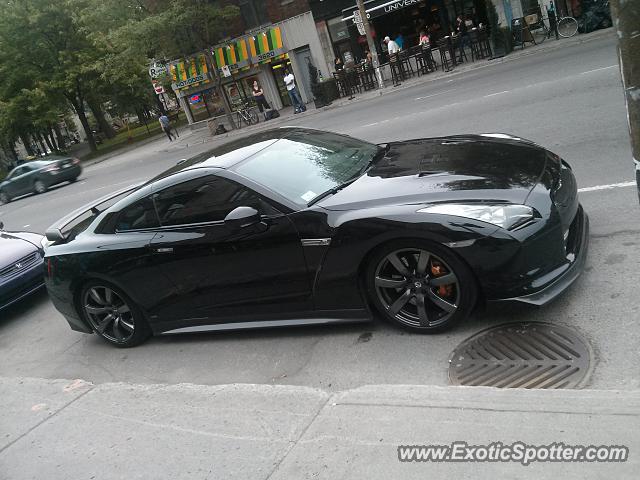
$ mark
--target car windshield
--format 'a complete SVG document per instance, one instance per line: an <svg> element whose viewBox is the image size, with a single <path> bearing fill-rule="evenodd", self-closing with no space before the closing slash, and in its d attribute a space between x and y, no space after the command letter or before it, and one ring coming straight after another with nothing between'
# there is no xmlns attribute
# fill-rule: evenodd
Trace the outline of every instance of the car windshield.
<svg viewBox="0 0 640 480"><path fill-rule="evenodd" d="M304 206L320 195L357 177L373 159L380 148L375 145L328 132L297 132L281 139L250 157L234 168L238 173L268 188L300 206Z"/></svg>

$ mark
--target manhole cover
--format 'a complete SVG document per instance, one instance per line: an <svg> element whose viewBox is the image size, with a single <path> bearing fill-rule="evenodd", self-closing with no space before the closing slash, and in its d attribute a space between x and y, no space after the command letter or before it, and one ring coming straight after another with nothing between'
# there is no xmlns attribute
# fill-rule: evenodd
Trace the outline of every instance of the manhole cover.
<svg viewBox="0 0 640 480"><path fill-rule="evenodd" d="M590 356L588 345L573 331L565 327L544 323L527 323L525 324L507 324L482 331L468 339L456 348L449 359L449 380L454 385L477 386L489 386L501 388L580 388L585 381L589 370Z"/></svg>

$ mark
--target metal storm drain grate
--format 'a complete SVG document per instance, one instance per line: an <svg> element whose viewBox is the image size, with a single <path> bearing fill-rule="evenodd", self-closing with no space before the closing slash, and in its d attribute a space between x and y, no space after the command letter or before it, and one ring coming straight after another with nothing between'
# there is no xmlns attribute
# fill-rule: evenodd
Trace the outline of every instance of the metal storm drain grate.
<svg viewBox="0 0 640 480"><path fill-rule="evenodd" d="M521 324L508 324L488 329L478 333L465 341L454 350L449 360L449 380L454 385L477 386L488 386L502 388L537 388L541 389L562 388L580 388L586 379L590 364L590 351L586 343L574 332L566 327L544 323L523 323Z"/></svg>

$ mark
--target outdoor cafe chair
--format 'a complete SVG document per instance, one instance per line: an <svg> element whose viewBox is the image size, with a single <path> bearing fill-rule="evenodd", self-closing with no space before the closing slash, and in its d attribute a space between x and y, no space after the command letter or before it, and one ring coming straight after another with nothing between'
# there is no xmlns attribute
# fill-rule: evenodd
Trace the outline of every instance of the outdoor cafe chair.
<svg viewBox="0 0 640 480"><path fill-rule="evenodd" d="M420 46L418 52L415 56L416 61L416 65L418 73L426 74L437 70L437 64L435 61L431 47L427 45L423 45L425 46Z"/></svg>
<svg viewBox="0 0 640 480"><path fill-rule="evenodd" d="M399 59L397 53L389 56L389 66L391 71L393 86L401 85L400 84L405 78L404 73L402 67L402 63Z"/></svg>
<svg viewBox="0 0 640 480"><path fill-rule="evenodd" d="M481 50L480 46L478 33L477 29L474 28L468 31L469 36L469 40L472 60L473 61L483 58L485 58Z"/></svg>
<svg viewBox="0 0 640 480"><path fill-rule="evenodd" d="M415 72L412 65L410 61L410 50L401 50L399 53L399 57L402 69L406 77L413 76Z"/></svg>
<svg viewBox="0 0 640 480"><path fill-rule="evenodd" d="M377 80L373 68L369 64L365 62L356 66L356 71L360 81L360 84L365 91L367 91L376 88L377 84Z"/></svg>
<svg viewBox="0 0 640 480"><path fill-rule="evenodd" d="M447 72L454 68L456 65L455 56L453 53L452 48L451 41L450 37L445 37L437 42L438 49L440 53L441 63L444 71Z"/></svg>
<svg viewBox="0 0 640 480"><path fill-rule="evenodd" d="M488 33L486 28L479 28L477 31L478 40L478 44L480 52L481 58L489 58L492 56L492 52L489 39Z"/></svg>

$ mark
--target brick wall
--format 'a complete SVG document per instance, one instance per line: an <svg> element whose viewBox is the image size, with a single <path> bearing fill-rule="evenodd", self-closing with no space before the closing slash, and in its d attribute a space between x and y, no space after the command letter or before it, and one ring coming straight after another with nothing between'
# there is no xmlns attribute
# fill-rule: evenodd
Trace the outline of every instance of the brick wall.
<svg viewBox="0 0 640 480"><path fill-rule="evenodd" d="M309 11L311 10L308 0L265 0L267 10L270 20L274 23L284 20Z"/></svg>

